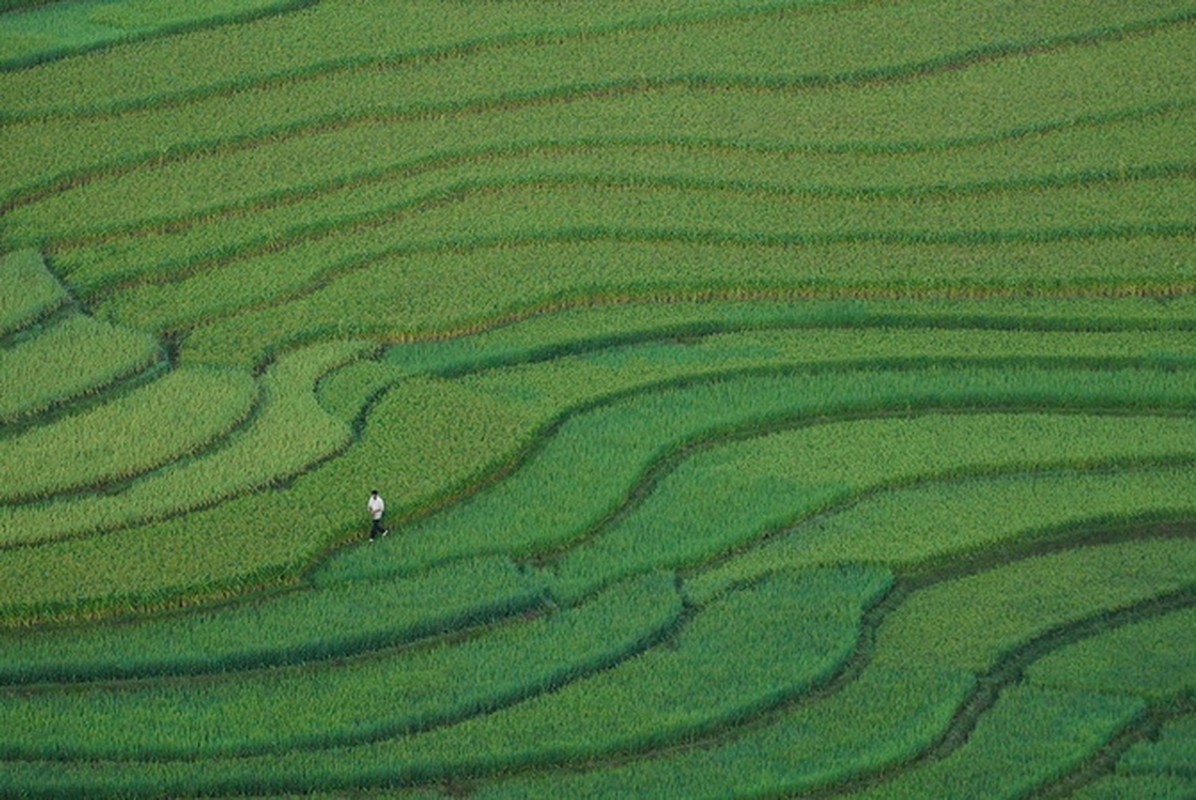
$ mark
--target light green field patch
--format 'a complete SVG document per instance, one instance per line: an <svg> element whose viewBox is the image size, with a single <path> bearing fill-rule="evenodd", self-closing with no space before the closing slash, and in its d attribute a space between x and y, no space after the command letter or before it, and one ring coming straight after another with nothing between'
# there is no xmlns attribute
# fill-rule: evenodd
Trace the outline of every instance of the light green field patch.
<svg viewBox="0 0 1196 800"><path fill-rule="evenodd" d="M115 326L86 315L76 314L68 317L32 338L24 340L8 349L0 349L0 422L41 411L82 395L90 395L117 381L146 369L161 358L160 346L152 336L120 326Z"/></svg>
<svg viewBox="0 0 1196 800"><path fill-rule="evenodd" d="M1191 798L1193 745L1191 637L1196 507L1196 136L1196 1L986 0L222 0L68 0L19 16L0 0L0 240L11 252L0 260L0 731L0 795L65 798L214 797L726 798L852 795L925 800L1062 795ZM220 422L222 393L184 386L137 418L137 400L201 372L244 389L254 408ZM2 31L42 15L18 45L49 48L15 68ZM366 498L375 487L385 496L387 536L370 543Z"/></svg>
<svg viewBox="0 0 1196 800"><path fill-rule="evenodd" d="M74 490L102 490L188 456L198 456L248 417L257 398L257 387L250 377L241 372L183 367L141 388L87 411L30 430L14 438L0 440L0 503L26 501L55 493Z"/></svg>
<svg viewBox="0 0 1196 800"><path fill-rule="evenodd" d="M709 297L732 299L752 296L797 304L810 300L866 301L878 296L941 297L944 292L984 298L996 294L1088 294L1122 282L1130 263L1146 291L1189 280L1188 240L1174 237L1131 238L1095 241L1019 242L950 245L867 241L842 244L758 244L745 241L701 242L647 234L645 240L597 231L595 236L562 234L560 240L486 241L480 247L446 241L429 252L372 255L308 294L296 295L277 305L220 318L194 328L180 352L184 362L254 365L288 343L338 335L370 336L392 341L485 331L507 320L520 320L555 311L598 304L694 302ZM363 296L375 297L377 314L348 318L339 309L351 307ZM263 281L290 280L290 275L264 270ZM734 254L734 269L729 273L728 251ZM395 250L393 232L384 248ZM365 239L359 236L349 247L360 247ZM329 248L327 240L312 247Z"/></svg>
<svg viewBox="0 0 1196 800"><path fill-rule="evenodd" d="M703 195L731 191L824 204L829 198L941 203L995 192L1020 193L1029 197L1056 184L1118 181L1180 171L1196 157L1186 134L1196 120L1196 107L1179 107L1093 125L1068 127L1034 137L1018 137L986 147L964 148L948 158L939 151L874 154L794 151L781 153L728 143L604 141L502 147L444 157L431 163L406 162L287 191L285 203L254 196L231 201L197 219L181 209L168 217L162 203L181 194L180 186L209 186L228 170L265 168L219 161L196 173L204 162L188 161L160 170L127 172L81 186L8 213L12 230L60 231L63 238L79 236L78 225L93 214L107 226L120 225L112 215L128 208L130 230L97 243L55 247L55 264L83 294L124 279L157 279L195 267L234 274L261 270L274 260L257 256L262 248L284 246L289 255L285 282L278 275L272 290L298 286L334 269L345 260L304 245L307 240L335 233L340 228L379 224L387 218L427 211L430 203L462 199L489 186L536 178L607 183L609 188L657 185L682 189L701 207ZM175 319L197 318L199 308L173 310ZM1108 161L1142 166L1110 174ZM833 252L851 253L850 247L819 253L824 260ZM215 269L208 259L232 259ZM1072 261L1086 262L1093 256L1076 254ZM134 196L153 198L153 202L131 202ZM202 194L194 201L211 203L212 197ZM193 285L213 284L215 275ZM338 237L347 246L360 243Z"/></svg>
<svg viewBox="0 0 1196 800"><path fill-rule="evenodd" d="M346 425L323 411L314 398L314 385L321 374L360 355L365 348L357 342L334 342L289 355L270 367L261 384L261 409L247 428L218 449L133 483L125 491L109 496L91 496L34 508L0 507L0 541L44 542L118 528L183 511L198 509L293 474L345 446L352 436Z"/></svg>
<svg viewBox="0 0 1196 800"><path fill-rule="evenodd" d="M0 74L0 94L12 98L12 108L36 117L46 111L62 113L77 109L104 109L144 100L199 93L223 85L248 86L269 84L272 76L292 77L355 66L401 61L423 54L457 55L481 44L523 44L541 37L569 38L600 30L766 13L781 9L843 4L827 0L656 0L649 5L625 0L594 0L585 4L560 4L547 15L540 0L507 0L501 4L453 3L447 7L437 0L405 2L403 15L395 15L391 0L360 0L353 2L320 2L301 16L278 15L251 25L229 25L129 47L112 48L87 59L75 59L43 65L35 74L7 82ZM102 97L66 95L54 90L61 85L99 85L108 90ZM288 47L262 49L261 40L289 43ZM155 8L155 0L138 0L132 8ZM184 0L161 4L171 10L186 4ZM152 71L143 69L147 62L155 65Z"/></svg>
<svg viewBox="0 0 1196 800"><path fill-rule="evenodd" d="M496 91L505 93L505 71L490 72L481 67L489 49L464 64L468 82L435 83L441 64L430 75L437 94L403 100L412 76L383 69L371 83L369 76L332 73L332 86L310 81L287 82L269 93L249 92L231 101L214 97L180 106L168 105L130 126L125 120L52 120L38 124L40 140L31 125L12 129L13 163L0 172L0 184L10 191L61 171L71 172L94 164L97 149L118 163L141 161L192 146L193 141L260 136L315 120L342 117L346 101L365 119L398 109L421 110L429 105L443 112L430 127L419 121L418 129L443 128L427 139L420 130L399 134L411 152L431 152L462 144L511 142L590 129L609 135L644 135L645 131L682 138L705 137L766 143L793 142L881 146L986 136L1052 121L1056 124L1115 108L1139 107L1186 99L1174 88L1192 84L1190 68L1182 57L1190 46L1190 32L1177 22L1131 37L1108 37L1090 47L1032 48L1015 58L963 59L964 69L932 71L921 80L804 87L792 92L759 93L759 79L737 82L745 91L706 93L703 81L685 81L693 72L668 67L679 57L657 49L666 67L645 83L642 71L624 72L612 97L587 98L592 86L610 86L610 79L591 82L585 68L560 90L560 69L594 64L564 50L552 70L531 70L532 86L514 94L519 99L580 98L591 108L572 107L563 121L560 102L532 113L494 101ZM301 169L344 169L333 135L323 164L280 159L271 174L280 177ZM932 60L946 21L929 17L919 23L939 33L918 33ZM1018 19L1023 45L1040 44L1041 18ZM1140 15L1136 5L1122 24L1176 14L1176 3L1166 3ZM718 3L727 12L778 9L779 3ZM721 52L718 27L708 27L698 53ZM356 164L390 151L370 143L351 152ZM1017 87L998 108L979 101L1005 86ZM1051 16L1050 24L1069 34L1069 15ZM243 52L247 71L263 72L259 58ZM760 35L749 30L742 38L747 52L757 45ZM486 103L461 105L481 85ZM644 17L642 9L621 4L624 17ZM510 14L526 30L560 25L531 24ZM973 37L998 23L970 26ZM675 7L651 16L661 19L676 13ZM380 31L371 30L365 41L376 42ZM897 51L909 43L900 40L888 46ZM603 63L621 65L624 59L606 59ZM359 25L369 17L363 13L353 19Z"/></svg>

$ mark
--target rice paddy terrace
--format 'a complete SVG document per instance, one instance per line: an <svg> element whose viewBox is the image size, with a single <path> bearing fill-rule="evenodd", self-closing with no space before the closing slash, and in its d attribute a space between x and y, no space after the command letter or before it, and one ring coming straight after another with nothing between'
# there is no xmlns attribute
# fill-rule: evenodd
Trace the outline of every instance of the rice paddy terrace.
<svg viewBox="0 0 1196 800"><path fill-rule="evenodd" d="M238 3L57 3L22 11L17 0L0 19L0 797L371 796L399 798L1191 798L1196 796L1196 54L1196 3L978 0L338 0ZM365 501L374 487L386 498L389 536L369 544Z"/></svg>

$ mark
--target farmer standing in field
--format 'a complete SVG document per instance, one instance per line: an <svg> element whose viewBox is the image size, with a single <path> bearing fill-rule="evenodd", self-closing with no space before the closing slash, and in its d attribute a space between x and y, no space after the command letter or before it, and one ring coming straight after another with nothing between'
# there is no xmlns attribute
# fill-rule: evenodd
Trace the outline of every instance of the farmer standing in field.
<svg viewBox="0 0 1196 800"><path fill-rule="evenodd" d="M382 526L382 519L385 508L385 504L383 500L380 496L378 490L372 490L367 506L372 518L372 524L369 536L371 542L375 541L377 536L385 536L390 531Z"/></svg>

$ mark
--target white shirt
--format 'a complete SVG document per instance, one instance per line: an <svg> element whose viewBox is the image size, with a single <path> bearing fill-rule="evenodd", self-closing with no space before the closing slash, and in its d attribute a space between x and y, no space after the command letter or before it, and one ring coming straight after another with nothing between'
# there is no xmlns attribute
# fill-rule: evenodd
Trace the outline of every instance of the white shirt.
<svg viewBox="0 0 1196 800"><path fill-rule="evenodd" d="M370 499L368 502L368 510L372 513L372 519L381 519L385 506L385 505L381 497L371 495Z"/></svg>

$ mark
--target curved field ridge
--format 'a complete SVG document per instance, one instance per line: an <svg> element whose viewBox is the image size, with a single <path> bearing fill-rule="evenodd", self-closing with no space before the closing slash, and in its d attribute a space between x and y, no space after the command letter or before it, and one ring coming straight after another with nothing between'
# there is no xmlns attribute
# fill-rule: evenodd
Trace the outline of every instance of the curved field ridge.
<svg viewBox="0 0 1196 800"><path fill-rule="evenodd" d="M1190 798L1196 783L1196 351L1196 1L730 0L336 0L205 4L111 0L0 3L0 669L0 798L252 797L537 798ZM385 497L384 536L370 541L369 490Z"/></svg>

